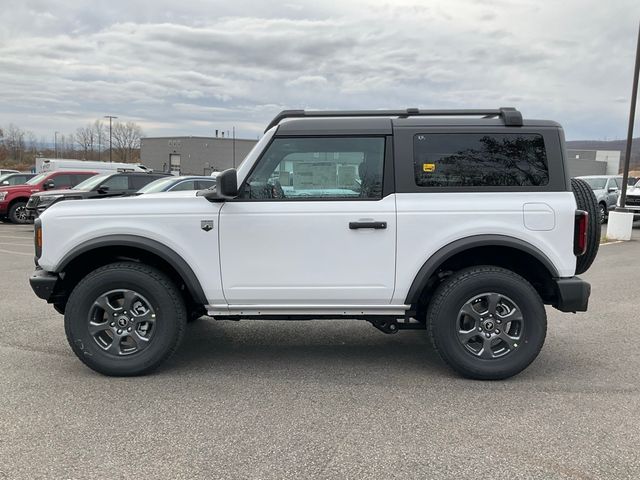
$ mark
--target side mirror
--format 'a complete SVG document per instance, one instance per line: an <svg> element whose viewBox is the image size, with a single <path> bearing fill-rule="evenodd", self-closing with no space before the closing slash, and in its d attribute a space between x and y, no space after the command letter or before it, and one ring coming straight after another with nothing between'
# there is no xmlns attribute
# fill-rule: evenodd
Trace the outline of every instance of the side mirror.
<svg viewBox="0 0 640 480"><path fill-rule="evenodd" d="M608 192L610 193L617 192L618 190L618 188L614 187L609 187Z"/></svg>
<svg viewBox="0 0 640 480"><path fill-rule="evenodd" d="M9 181L8 180L4 180L3 182L2 180L2 185L9 185Z"/></svg>
<svg viewBox="0 0 640 480"><path fill-rule="evenodd" d="M43 189L46 190L50 190L56 187L56 182L53 181L53 179L51 180L47 180L42 186Z"/></svg>
<svg viewBox="0 0 640 480"><path fill-rule="evenodd" d="M238 194L237 175L237 170L232 168L224 171L216 176L216 194L218 198L229 199L235 198Z"/></svg>
<svg viewBox="0 0 640 480"><path fill-rule="evenodd" d="M109 190L109 186L105 185L100 185L97 190L98 192L103 194L108 192Z"/></svg>

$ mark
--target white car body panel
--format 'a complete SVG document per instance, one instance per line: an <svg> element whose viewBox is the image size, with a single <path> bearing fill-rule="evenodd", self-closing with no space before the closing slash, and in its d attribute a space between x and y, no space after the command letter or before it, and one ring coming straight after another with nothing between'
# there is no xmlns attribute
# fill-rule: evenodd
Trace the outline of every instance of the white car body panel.
<svg viewBox="0 0 640 480"><path fill-rule="evenodd" d="M482 192L478 193L408 193L396 194L398 213L398 229L396 290L392 303L404 302L412 282L422 266L435 252L454 241L476 235L504 235L529 243L545 254L557 269L560 277L574 276L576 261L573 251L574 213L576 209L576 203L572 192L544 192L544 203L553 210L555 227L549 230L533 231L525 227L525 206L535 200L535 194L524 192ZM559 219L572 219L563 222Z"/></svg>
<svg viewBox="0 0 640 480"><path fill-rule="evenodd" d="M220 214L220 238L221 268L225 297L229 304L315 304L370 305L389 304L393 295L395 270L396 216L395 196L391 195L379 201L358 200L340 201L279 201L274 202L234 201L225 203ZM355 221L378 221L387 223L387 229L349 229L349 223Z"/></svg>
<svg viewBox="0 0 640 480"><path fill-rule="evenodd" d="M45 211L41 217L43 232L43 251L38 263L45 270L53 271L66 254L82 246L85 241L104 236L121 234L141 236L163 244L182 257L189 265L198 279L209 302L213 304L224 302L219 272L218 241L218 216L222 203L210 203L203 197L197 197L194 191L153 193L136 197L128 197L60 202ZM208 232L201 229L201 220L214 220L214 229Z"/></svg>

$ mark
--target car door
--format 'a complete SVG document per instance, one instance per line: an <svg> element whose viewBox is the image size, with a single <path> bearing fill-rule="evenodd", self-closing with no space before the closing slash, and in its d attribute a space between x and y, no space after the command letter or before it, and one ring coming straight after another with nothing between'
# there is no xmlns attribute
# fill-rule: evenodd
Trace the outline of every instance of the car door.
<svg viewBox="0 0 640 480"><path fill-rule="evenodd" d="M618 183L616 178L609 178L608 183L606 190L607 200L607 207L615 206L620 192L619 190L620 186Z"/></svg>
<svg viewBox="0 0 640 480"><path fill-rule="evenodd" d="M275 138L241 185L239 197L224 204L220 212L219 229L222 284L226 301L230 304L287 305L389 305L393 294L395 271L396 219L395 196L389 192L393 181L384 166L391 164L390 153L384 154L391 142L383 136L306 137Z"/></svg>

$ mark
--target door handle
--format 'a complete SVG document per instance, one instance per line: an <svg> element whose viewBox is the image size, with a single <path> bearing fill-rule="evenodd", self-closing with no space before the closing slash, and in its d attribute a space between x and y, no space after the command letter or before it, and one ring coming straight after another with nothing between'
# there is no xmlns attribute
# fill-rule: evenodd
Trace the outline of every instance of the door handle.
<svg viewBox="0 0 640 480"><path fill-rule="evenodd" d="M353 230L356 229L387 229L387 222L373 221L363 221L361 222L349 222L349 229Z"/></svg>

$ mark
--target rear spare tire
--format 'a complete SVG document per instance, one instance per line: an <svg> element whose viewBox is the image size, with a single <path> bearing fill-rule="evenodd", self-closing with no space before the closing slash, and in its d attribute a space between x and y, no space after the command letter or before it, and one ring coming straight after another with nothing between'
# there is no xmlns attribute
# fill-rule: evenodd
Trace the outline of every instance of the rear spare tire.
<svg viewBox="0 0 640 480"><path fill-rule="evenodd" d="M572 190L574 194L578 209L588 212L589 217L587 231L587 244L585 253L577 258L575 274L581 274L587 271L595 259L599 248L601 233L600 212L597 200L590 186L583 180L572 177L571 182Z"/></svg>

